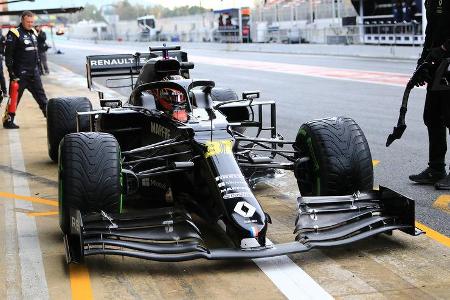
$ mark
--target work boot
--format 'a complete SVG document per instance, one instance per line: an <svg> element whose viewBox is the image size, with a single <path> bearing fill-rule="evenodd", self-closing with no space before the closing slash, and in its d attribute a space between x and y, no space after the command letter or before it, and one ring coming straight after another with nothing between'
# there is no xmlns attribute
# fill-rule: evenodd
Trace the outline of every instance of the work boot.
<svg viewBox="0 0 450 300"><path fill-rule="evenodd" d="M435 188L438 190L450 190L450 174L435 183Z"/></svg>
<svg viewBox="0 0 450 300"><path fill-rule="evenodd" d="M20 127L14 123L15 122L9 120L9 121L4 122L3 124L3 128L8 129L19 129Z"/></svg>
<svg viewBox="0 0 450 300"><path fill-rule="evenodd" d="M3 128L8 129L19 129L19 126L14 123L14 121L15 115L7 114L3 119Z"/></svg>
<svg viewBox="0 0 450 300"><path fill-rule="evenodd" d="M440 180L447 176L445 169L441 169L437 170L429 167L420 173L415 175L410 175L409 178L412 181L422 184L434 184Z"/></svg>

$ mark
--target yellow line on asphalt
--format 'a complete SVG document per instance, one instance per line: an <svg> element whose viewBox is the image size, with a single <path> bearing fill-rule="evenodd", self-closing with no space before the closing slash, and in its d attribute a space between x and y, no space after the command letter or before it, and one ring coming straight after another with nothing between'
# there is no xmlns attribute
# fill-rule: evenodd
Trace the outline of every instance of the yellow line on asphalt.
<svg viewBox="0 0 450 300"><path fill-rule="evenodd" d="M422 224L417 221L416 220L415 225L416 227L425 232L426 235L430 238L450 248L450 238Z"/></svg>
<svg viewBox="0 0 450 300"><path fill-rule="evenodd" d="M373 166L374 167L375 167L381 162L378 160L372 160Z"/></svg>
<svg viewBox="0 0 450 300"><path fill-rule="evenodd" d="M31 212L26 214L31 217L42 216L49 216L56 215L59 213L56 211L50 211L46 212Z"/></svg>
<svg viewBox="0 0 450 300"><path fill-rule="evenodd" d="M442 195L437 198L437 200L433 203L433 207L435 207L445 211L448 213L450 213L450 195Z"/></svg>
<svg viewBox="0 0 450 300"><path fill-rule="evenodd" d="M75 264L70 264L69 267L72 296L72 300L88 300L93 299L92 290L91 286L89 273L87 268L85 265Z"/></svg>
<svg viewBox="0 0 450 300"><path fill-rule="evenodd" d="M82 265L77 265L71 264L69 267L71 287L72 291L72 300L88 300L93 299L91 286L89 274L86 266ZM0 192L0 197L5 198L17 199L26 201L48 205L53 206L58 206L58 202L55 200L34 197L24 196L18 195L10 193ZM55 215L59 213L53 211L51 212L46 212L28 213L29 216L34 216Z"/></svg>
<svg viewBox="0 0 450 300"><path fill-rule="evenodd" d="M27 201L37 203L53 206L58 206L58 202L55 200L53 200L41 198L26 196L18 195L10 193L2 192L0 192L0 198L10 198Z"/></svg>

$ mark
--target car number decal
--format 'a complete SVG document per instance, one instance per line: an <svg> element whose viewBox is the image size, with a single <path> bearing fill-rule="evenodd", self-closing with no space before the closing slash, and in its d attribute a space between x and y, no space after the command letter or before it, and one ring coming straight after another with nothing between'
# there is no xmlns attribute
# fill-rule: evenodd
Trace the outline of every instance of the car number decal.
<svg viewBox="0 0 450 300"><path fill-rule="evenodd" d="M208 141L206 142L207 150L205 154L206 158L214 156L221 154L232 154L232 141L230 140L219 140L217 141Z"/></svg>

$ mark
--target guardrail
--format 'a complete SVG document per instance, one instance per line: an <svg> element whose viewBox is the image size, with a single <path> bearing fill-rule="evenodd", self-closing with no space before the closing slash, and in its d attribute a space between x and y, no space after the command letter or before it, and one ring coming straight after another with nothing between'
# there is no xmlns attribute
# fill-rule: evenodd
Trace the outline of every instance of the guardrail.
<svg viewBox="0 0 450 300"><path fill-rule="evenodd" d="M381 24L364 24L345 26L336 25L322 28L307 27L299 28L295 27L289 28L276 28L256 29L253 34L254 42L296 43L301 42L325 44L360 44L383 45L405 45L418 46L423 44L424 40L422 33L421 23L413 22L411 23Z"/></svg>
<svg viewBox="0 0 450 300"><path fill-rule="evenodd" d="M412 22L410 23L379 24L364 24L363 27L364 32L363 37L363 43L367 44L390 45L422 45L424 42L424 38L422 34L422 25L416 22Z"/></svg>

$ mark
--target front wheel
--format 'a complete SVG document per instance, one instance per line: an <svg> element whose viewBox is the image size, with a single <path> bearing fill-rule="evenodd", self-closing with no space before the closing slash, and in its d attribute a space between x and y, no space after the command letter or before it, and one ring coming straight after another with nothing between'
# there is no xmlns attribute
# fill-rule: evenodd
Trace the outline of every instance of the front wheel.
<svg viewBox="0 0 450 300"><path fill-rule="evenodd" d="M86 133L72 133L65 136L61 142L60 146L59 169L59 215L60 227L63 233L69 233L70 227L70 209L76 209L83 213L90 212L97 212L101 211L113 213L120 212L122 201L121 170L120 147L116 139L110 134L94 132Z"/></svg>
<svg viewBox="0 0 450 300"><path fill-rule="evenodd" d="M298 157L309 157L309 161L305 163L297 163L294 170L295 174L301 194L305 196L310 195L345 195L360 191L372 190L373 186L373 170L371 152L367 141L362 130L353 119L345 117L336 117L314 120L306 123L301 126L296 138L294 147L298 152Z"/></svg>

